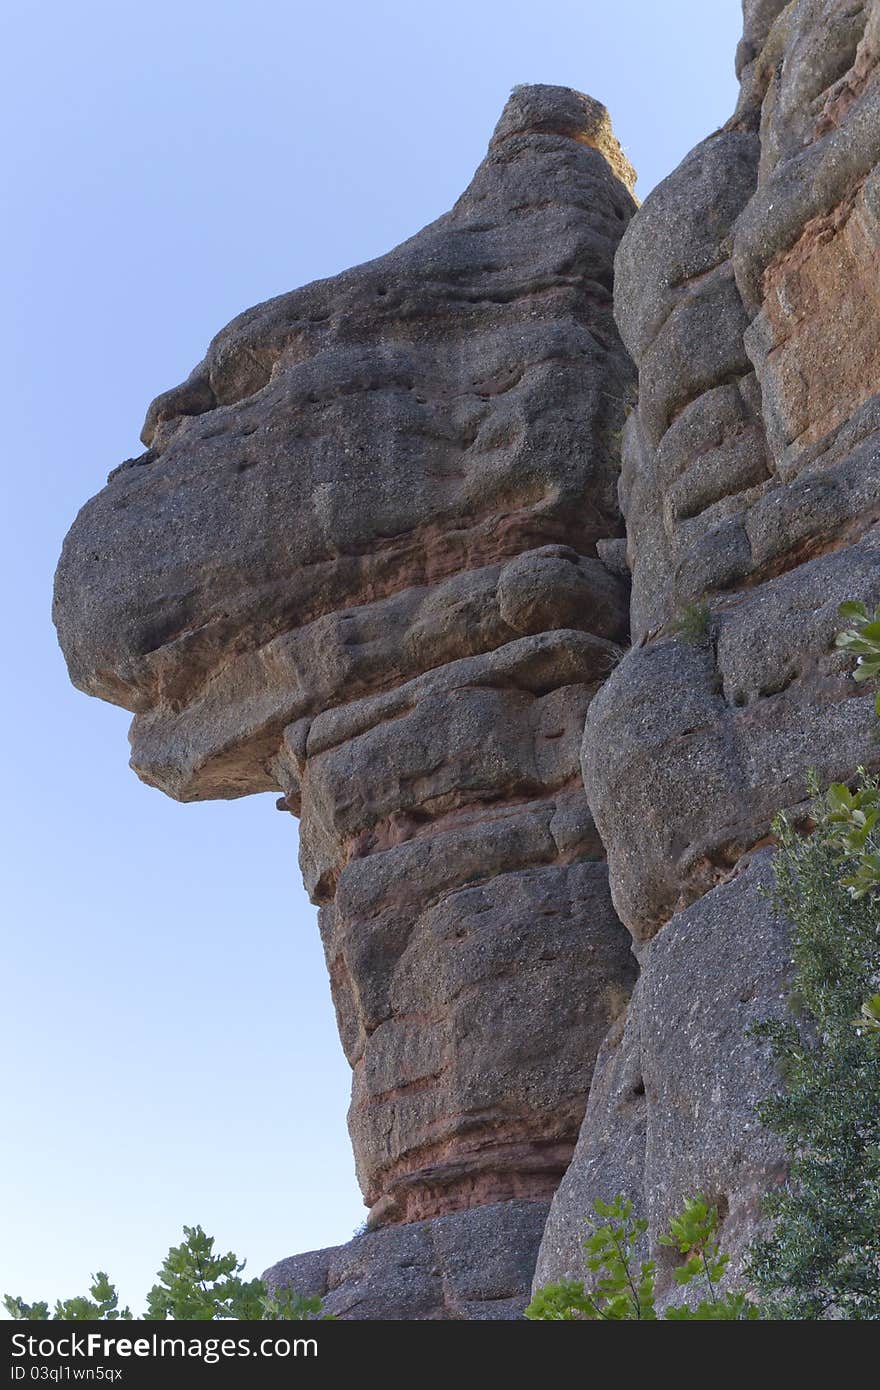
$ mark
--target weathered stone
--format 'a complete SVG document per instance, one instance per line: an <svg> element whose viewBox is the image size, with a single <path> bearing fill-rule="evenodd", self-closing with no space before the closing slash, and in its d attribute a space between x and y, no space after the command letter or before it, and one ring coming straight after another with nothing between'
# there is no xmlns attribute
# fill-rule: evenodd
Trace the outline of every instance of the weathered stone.
<svg viewBox="0 0 880 1390"><path fill-rule="evenodd" d="M396 1214L410 1219L517 1196L551 1195L568 1163L584 1110L584 1054L591 1062L610 1023L626 1004L632 971L627 942L611 910L604 864L585 863L504 873L415 908L385 908L378 923L336 912L324 939L332 976L345 974L361 1003L365 1032L351 1054L355 1070L350 1125L366 1200L380 1204L382 1220ZM583 981L582 989L571 989L572 977Z"/></svg>
<svg viewBox="0 0 880 1390"><path fill-rule="evenodd" d="M528 1301L537 1248L548 1212L546 1201L509 1201L360 1235L346 1245L283 1259L263 1275L273 1292L289 1289L304 1296L321 1296L325 1311L345 1320L506 1320L520 1317Z"/></svg>
<svg viewBox="0 0 880 1390"><path fill-rule="evenodd" d="M638 1000L641 983L635 989L628 1010L612 1026L597 1057L586 1113L572 1160L551 1204L536 1263L534 1288L562 1280L585 1280L587 1276L583 1245L594 1215L594 1202L598 1199L611 1201L619 1193L630 1197L643 1214L646 1186L645 1165L647 1106L642 1068L641 1021Z"/></svg>
<svg viewBox="0 0 880 1390"><path fill-rule="evenodd" d="M760 146L756 136L733 129L710 137L653 191L627 229L615 259L615 310L623 337L639 367L639 399L624 435L620 499L627 520L628 554L633 577L632 624L634 642L663 626L681 603L699 599L705 591L738 582L751 568L748 541L736 511L768 474L759 396L743 337L750 321L735 284L731 259L736 221L754 190Z"/></svg>
<svg viewBox="0 0 880 1390"><path fill-rule="evenodd" d="M616 256L615 306L622 333L639 366L639 401L625 431L620 496L627 523L634 649L620 662L588 712L583 765L587 795L608 855L615 907L638 939L645 940L676 912L721 881L745 851L765 839L777 810L802 808L811 770L822 780L851 780L858 765L879 766L870 696L851 683L849 663L834 648L840 602L856 597L874 605L880 597L880 360L874 323L880 228L875 212L880 154L877 61L880 50L880 7L827 0L795 0L790 4L746 7L747 64L771 65L759 94L760 121L747 130L740 121L701 144L651 195L629 226ZM691 642L672 635L690 608Z"/></svg>
<svg viewBox="0 0 880 1390"><path fill-rule="evenodd" d="M738 57L744 93L731 126L700 146L652 195L630 225L616 257L615 312L639 368L639 402L624 431L620 498L626 518L634 642L588 709L582 764L587 795L608 856L614 904L636 939L642 973L625 1021L617 1021L600 1054L577 1151L553 1205L535 1279L539 1282L582 1273L579 1244L593 1198L627 1191L647 1217L664 1297L669 1297L669 1255L656 1241L684 1197L700 1190L718 1205L734 1275L760 1222L760 1196L783 1171L777 1143L756 1122L755 1105L775 1083L766 1057L748 1037L748 1022L781 1008L787 956L785 929L760 891L769 886L769 857L759 851L780 808L803 816L811 771L823 782L853 780L858 766L879 767L872 697L851 681L851 664L834 648L842 600L880 600L880 369L876 330L878 90L880 7L821 0L745 4L746 33Z"/></svg>
<svg viewBox="0 0 880 1390"><path fill-rule="evenodd" d="M588 711L582 763L585 786L603 843L608 847L612 894L618 912L639 941L649 938L673 913L724 878L742 853L764 839L778 810L802 810L811 770L825 783L850 779L859 765L880 766L880 751L874 739L873 697L851 681L851 664L834 646L839 604L853 598L874 603L880 594L880 535L875 528L854 546L822 555L713 607L703 639L663 638L633 650L615 669Z"/></svg>
<svg viewBox="0 0 880 1390"><path fill-rule="evenodd" d="M764 271L764 301L745 338L761 383L768 440L776 459L783 465L844 423L858 407L875 395L880 369L880 345L876 329L878 309L877 271L880 230L877 215L880 176L875 172L867 177L859 190L817 223L808 224L789 252Z"/></svg>
<svg viewBox="0 0 880 1390"><path fill-rule="evenodd" d="M600 104L562 87L515 90L474 180L452 211L383 258L248 310L219 334L187 382L152 403L143 433L147 453L121 466L75 521L58 568L55 616L73 680L84 689L134 709L132 764L143 779L184 801L277 789L281 808L301 816L300 865L319 914L341 1037L354 1071L350 1128L372 1228L408 1222L405 1233L372 1235L302 1269L324 1269L340 1316L518 1316L531 1274L541 1214L568 1163L582 1118L595 1055L606 1029L625 1006L636 970L628 937L611 908L604 856L578 773L585 710L628 637L628 577L601 563L597 543L618 538L617 445L633 371L612 321L613 253L632 210L631 173Z"/></svg>
<svg viewBox="0 0 880 1390"><path fill-rule="evenodd" d="M641 976L625 1021L617 1022L599 1056L586 1115L574 1159L554 1199L537 1263L535 1285L585 1275L581 1242L594 1199L625 1193L650 1221L646 1249L658 1264L658 1291L663 1302L673 1295L674 1253L657 1243L687 1197L702 1192L719 1210L722 1247L731 1255L731 1274L740 1275L746 1249L760 1221L761 1198L785 1173L779 1141L758 1123L756 1105L779 1085L765 1044L750 1037L751 1024L784 1014L790 956L787 924L775 914L765 894L772 886L771 853L763 850L726 883L671 920L641 954Z"/></svg>
<svg viewBox="0 0 880 1390"><path fill-rule="evenodd" d="M769 901L771 821L781 808L803 818L808 779L851 781L859 765L880 768L873 704L834 645L842 600L880 601L880 0L745 0L737 112L654 190L632 222L631 172L600 105L566 88L516 88L472 183L452 211L383 258L249 310L220 333L188 380L149 408L142 458L125 462L76 520L59 563L55 615L74 682L133 710L132 763L142 778L184 801L274 789L302 821L301 868L319 915L342 1041L354 1072L350 1126L373 1231L351 1243L275 1266L271 1279L322 1295L341 1317L487 1318L520 1314L546 1204L567 1164L590 1091L574 1159L553 1202L536 1279L581 1274L580 1243L592 1199L625 1190L647 1216L667 1299L671 1259L655 1242L683 1197L700 1189L718 1206L735 1273L759 1221L759 1196L781 1173L779 1148L755 1123L755 1104L775 1081L748 1024L782 1008L788 947ZM642 976L626 1009L635 971L615 909L636 942Z"/></svg>
<svg viewBox="0 0 880 1390"><path fill-rule="evenodd" d="M227 704L258 700L273 681L274 640L334 615L346 626L350 609L401 600L404 595L560 541L587 559L617 527L615 439L631 375L611 317L613 251L635 203L596 147L596 105L559 88L533 88L514 97L472 184L452 211L384 258L250 309L219 334L191 381L154 402L145 431L149 452L116 471L108 487L83 509L66 542L58 572L56 618L73 679L84 689L154 716L159 706L178 714L221 678ZM241 782L225 794L265 787L264 750L249 724L237 755ZM300 669L289 644L281 651L309 690L311 662ZM357 627L340 639L342 659L359 645ZM380 671L386 685L400 677L388 660ZM510 632L502 622L490 645L501 645ZM519 125L524 102L535 124ZM584 131L570 124L581 109Z"/></svg>
<svg viewBox="0 0 880 1390"><path fill-rule="evenodd" d="M632 356L639 362L660 335L671 313L683 302L699 294L702 283L730 258L733 225L754 189L760 146L756 136L736 130L716 133L694 149L671 175L651 192L630 225L616 255L615 315L622 337Z"/></svg>

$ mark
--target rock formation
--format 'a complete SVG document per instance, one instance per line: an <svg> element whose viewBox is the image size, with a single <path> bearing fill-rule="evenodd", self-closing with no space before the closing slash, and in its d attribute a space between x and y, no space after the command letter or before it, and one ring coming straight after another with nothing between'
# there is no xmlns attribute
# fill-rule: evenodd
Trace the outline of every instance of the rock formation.
<svg viewBox="0 0 880 1390"><path fill-rule="evenodd" d="M622 534L616 494L619 434L634 375L612 319L612 256L634 208L630 171L599 104L563 88L529 87L513 93L473 182L452 211L382 259L249 310L220 333L187 381L152 404L142 436L148 452L118 468L71 528L58 570L55 614L73 680L85 690L133 709L132 764L142 779L185 801L277 789L301 822L301 868L319 917L343 1046L354 1070L350 1128L372 1233L320 1260L333 1289L330 1306L358 1316L486 1317L524 1305L548 1202L573 1153L597 1048L630 994L636 966L609 897L606 866L579 774L579 749L586 710L628 637L627 583L599 560L596 543ZM376 1274L403 1253L425 1276L421 1293L393 1292Z"/></svg>
<svg viewBox="0 0 880 1390"><path fill-rule="evenodd" d="M593 1198L628 1191L649 1217L651 1243L685 1195L700 1190L720 1205L725 1246L738 1258L757 1227L760 1196L783 1172L780 1152L753 1109L774 1078L748 1024L782 1007L789 956L785 929L768 900L775 812L806 816L808 771L828 782L880 764L871 705L833 644L843 599L880 600L880 335L877 331L880 194L880 0L745 0L738 110L634 211L630 171L600 105L565 88L517 88L471 185L451 212L383 258L249 310L221 332L189 379L150 407L141 457L123 464L75 521L58 568L55 618L74 682L133 711L132 764L143 779L184 801L277 789L301 823L301 867L319 917L343 1045L354 1070L350 1126L370 1229L345 1246L281 1261L269 1280L322 1294L341 1317L484 1318L519 1315L537 1257L536 1281L581 1274L582 1223Z"/></svg>
<svg viewBox="0 0 880 1390"><path fill-rule="evenodd" d="M871 696L850 680L851 663L833 648L842 600L880 600L880 333L877 326L880 173L880 5L831 0L748 0L738 62L743 89L736 113L651 194L630 225L616 257L615 319L639 370L639 399L624 432L620 491L632 578L632 649L612 674L588 713L582 759L587 796L608 855L614 906L633 934L642 972L632 1006L603 1047L576 1156L551 1211L536 1276L539 1283L582 1269L577 1224L592 1195L627 1190L642 1204L655 1237L686 1194L704 1190L724 1214L723 1242L738 1257L756 1229L760 1197L781 1173L780 1154L754 1118L754 1103L772 1082L766 1059L745 1034L750 1022L780 1007L787 957L784 928L766 898L769 824L780 808L803 817L811 768L824 785L880 763ZM690 612L691 641L675 635L676 620Z"/></svg>
<svg viewBox="0 0 880 1390"><path fill-rule="evenodd" d="M316 1251L279 1262L266 1275L275 1290L290 1288L322 1297L324 1310L343 1320L509 1320L521 1317L550 1203L524 1199L473 1207L423 1220L389 1226L357 1236L344 1246Z"/></svg>

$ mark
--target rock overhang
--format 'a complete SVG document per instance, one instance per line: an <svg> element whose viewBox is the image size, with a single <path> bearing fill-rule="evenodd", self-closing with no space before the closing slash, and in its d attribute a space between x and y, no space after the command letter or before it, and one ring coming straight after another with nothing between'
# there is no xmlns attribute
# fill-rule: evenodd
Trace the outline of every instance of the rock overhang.
<svg viewBox="0 0 880 1390"><path fill-rule="evenodd" d="M597 541L617 530L613 433L630 385L611 317L612 252L635 204L623 182L628 169L601 104L565 87L517 88L502 114L485 160L453 210L386 256L249 309L218 334L187 382L153 401L144 430L147 453L116 468L104 489L84 507L67 537L57 573L54 616L74 684L133 711L133 766L144 779L182 799L240 795L274 786L269 764L284 725L347 696L340 688L379 689L422 668L395 647L384 672L376 651L385 624L411 648L434 626L454 657L484 648L483 636L449 643L448 631L462 605L454 581L465 571L479 588L489 586L507 562L530 550L544 582L548 546L571 550L578 575L557 564L561 609L571 609L572 582L588 606L617 609L612 620L597 619L600 634L619 637L624 621L616 584L593 558ZM498 617L490 643L499 646L529 630Z"/></svg>

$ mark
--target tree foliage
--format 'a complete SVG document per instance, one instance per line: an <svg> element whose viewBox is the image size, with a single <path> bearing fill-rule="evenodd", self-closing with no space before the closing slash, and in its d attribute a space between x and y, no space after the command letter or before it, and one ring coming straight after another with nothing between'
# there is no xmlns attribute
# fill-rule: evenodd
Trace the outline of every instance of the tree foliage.
<svg viewBox="0 0 880 1390"><path fill-rule="evenodd" d="M816 834L801 838L784 816L774 825L780 847L774 860L776 905L793 922L793 1003L800 1018L767 1022L754 1031L769 1039L785 1087L759 1108L762 1122L782 1137L790 1164L787 1182L766 1200L772 1231L752 1249L751 1272L775 1317L813 1320L830 1316L861 1320L880 1318L880 999L880 898L869 880L876 852L877 786L863 775L857 790L834 786L815 804Z"/></svg>
<svg viewBox="0 0 880 1390"><path fill-rule="evenodd" d="M839 616L851 625L839 632L835 646L856 656L856 666L852 676L858 683L880 678L880 606L872 615L863 603L848 602L840 605ZM880 693L877 694L875 704L876 713L880 716Z"/></svg>
<svg viewBox="0 0 880 1390"><path fill-rule="evenodd" d="M307 1298L287 1290L282 1294L272 1294L262 1279L242 1280L245 1265L234 1253L218 1254L214 1248L214 1239L199 1226L184 1226L184 1241L169 1250L154 1285L147 1295L146 1320L329 1320L323 1312L320 1297ZM129 1308L119 1309L116 1289L111 1285L105 1272L94 1275L89 1297L57 1301L52 1314L46 1301L27 1305L20 1297L5 1296L3 1305L10 1318L29 1320L100 1320L133 1319Z"/></svg>
<svg viewBox="0 0 880 1390"><path fill-rule="evenodd" d="M119 1309L117 1292L104 1271L92 1276L92 1283L89 1290L90 1297L80 1297L56 1301L53 1313L49 1313L49 1305L45 1301L28 1304L19 1297L6 1296L3 1300L3 1305L10 1318L18 1320L42 1321L47 1320L77 1320L82 1321L105 1320L110 1321L131 1319L132 1315L127 1307Z"/></svg>
<svg viewBox="0 0 880 1390"><path fill-rule="evenodd" d="M653 1260L637 1260L637 1248L648 1227L644 1218L634 1218L632 1201L619 1194L610 1204L597 1199L593 1207L598 1218L584 1243L585 1265L594 1277L588 1289L582 1281L565 1281L545 1286L536 1292L524 1315L531 1320L658 1320L655 1296L656 1264ZM730 1257L719 1252L717 1209L710 1207L703 1196L687 1199L681 1212L670 1224L669 1232L659 1243L674 1248L685 1258L674 1272L676 1283L683 1287L692 1285L700 1297L698 1303L667 1306L663 1315L668 1320L754 1320L759 1316L757 1307L741 1292L720 1293L719 1286Z"/></svg>

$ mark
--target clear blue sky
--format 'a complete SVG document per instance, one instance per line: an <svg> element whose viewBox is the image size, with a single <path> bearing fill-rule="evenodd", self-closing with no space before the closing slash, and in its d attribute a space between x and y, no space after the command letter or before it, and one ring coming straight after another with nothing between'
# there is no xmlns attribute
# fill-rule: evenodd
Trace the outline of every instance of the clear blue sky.
<svg viewBox="0 0 880 1390"><path fill-rule="evenodd" d="M363 1217L345 1125L350 1077L339 1048L313 912L299 883L294 820L276 813L273 798L182 807L140 784L127 768L126 712L88 699L69 686L49 618L51 578L62 538L77 509L121 459L141 451L137 436L148 400L189 373L215 331L244 307L383 252L448 208L470 179L512 84L535 81L573 85L605 101L645 193L734 108L733 55L740 28L739 0L308 0L42 0L6 0L0 25L6 162L2 221L5 490L3 513L3 952L0 1291L53 1298L82 1291L92 1270L107 1269L136 1307L181 1224L199 1222L258 1270L286 1254L346 1240Z"/></svg>

